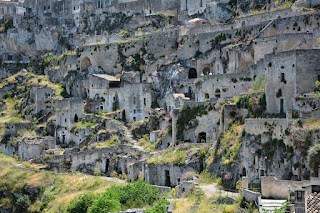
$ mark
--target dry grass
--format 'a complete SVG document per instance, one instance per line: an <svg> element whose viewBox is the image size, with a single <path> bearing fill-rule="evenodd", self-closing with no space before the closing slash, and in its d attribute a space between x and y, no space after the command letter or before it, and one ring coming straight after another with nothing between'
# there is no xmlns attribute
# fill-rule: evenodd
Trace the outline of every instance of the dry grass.
<svg viewBox="0 0 320 213"><path fill-rule="evenodd" d="M42 188L43 192L41 196L29 209L31 211L39 211L43 199L47 198L49 202L44 212L57 212L64 211L73 198L83 193L89 192L98 193L104 192L105 190L113 185L118 185L121 183L111 182L103 178L79 174L58 175L47 172L42 172L31 171L14 166L21 163L13 158L0 154L0 191L16 192L22 189L26 186L30 186ZM37 166L24 161L22 164L27 168L36 168ZM8 205L0 200L0 205Z"/></svg>
<svg viewBox="0 0 320 213"><path fill-rule="evenodd" d="M220 212L236 212L236 211L239 207L239 202L238 200L236 204L232 205L219 204L215 204L211 201L218 199L219 195L218 193L215 194L211 196L203 196L198 203L196 197L192 196L189 196L185 198L177 199L174 203L175 209L174 207L174 212L177 213L199 213ZM194 208L195 205L199 206L197 207L199 208Z"/></svg>

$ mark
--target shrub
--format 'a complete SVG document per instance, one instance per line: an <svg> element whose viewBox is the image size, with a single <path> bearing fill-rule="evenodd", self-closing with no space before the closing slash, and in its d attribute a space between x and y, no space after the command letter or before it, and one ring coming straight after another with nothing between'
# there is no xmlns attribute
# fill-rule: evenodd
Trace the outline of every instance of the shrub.
<svg viewBox="0 0 320 213"><path fill-rule="evenodd" d="M15 27L13 25L13 20L9 20L5 21L2 25L1 23L0 32L1 33L6 33L8 29Z"/></svg>
<svg viewBox="0 0 320 213"><path fill-rule="evenodd" d="M169 201L163 198L157 203L157 204L150 208L146 210L146 213L163 213L167 212L167 208L170 203Z"/></svg>
<svg viewBox="0 0 320 213"><path fill-rule="evenodd" d="M68 207L67 212L74 213L86 213L89 207L92 205L95 198L95 196L93 193L89 192L81 195L75 199L70 203Z"/></svg>
<svg viewBox="0 0 320 213"><path fill-rule="evenodd" d="M47 136L47 132L48 131L44 130L41 132L41 136Z"/></svg>
<svg viewBox="0 0 320 213"><path fill-rule="evenodd" d="M92 206L90 207L88 212L91 213L99 213L114 212L118 212L120 209L120 205L119 201L115 200L109 200L102 196L103 197L98 197L94 202Z"/></svg>
<svg viewBox="0 0 320 213"><path fill-rule="evenodd" d="M106 192L99 196L95 197L91 194L85 194L76 199L72 201L68 208L68 212L87 212L97 213L108 212L117 212L121 210L125 210L131 208L141 208L147 206L152 206L157 199L158 199L160 194L160 190L143 181L139 180L133 184L129 184L123 187L118 186L114 186L106 190Z"/></svg>
<svg viewBox="0 0 320 213"><path fill-rule="evenodd" d="M320 142L309 149L307 157L308 161L308 164L311 170L313 170L314 174L318 174L318 170L320 165Z"/></svg>
<svg viewBox="0 0 320 213"><path fill-rule="evenodd" d="M29 196L25 195L17 199L17 201L15 203L14 207L13 212L26 212L26 211L31 204L31 200L30 200Z"/></svg>
<svg viewBox="0 0 320 213"><path fill-rule="evenodd" d="M258 75L252 85L253 90L257 91L264 90L265 88L265 75L263 74L259 75Z"/></svg>

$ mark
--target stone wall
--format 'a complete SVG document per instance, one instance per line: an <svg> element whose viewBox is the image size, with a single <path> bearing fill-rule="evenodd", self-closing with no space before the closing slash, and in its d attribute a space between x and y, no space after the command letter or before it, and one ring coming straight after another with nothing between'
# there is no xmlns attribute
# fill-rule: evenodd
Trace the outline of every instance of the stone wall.
<svg viewBox="0 0 320 213"><path fill-rule="evenodd" d="M285 18L294 16L299 15L299 13L294 11L290 8L287 9L279 10L277 10L263 13L255 15L251 15L235 19L235 27L238 28L245 26L251 25L255 25L264 22L266 22L277 19L283 19Z"/></svg>
<svg viewBox="0 0 320 213"><path fill-rule="evenodd" d="M247 189L243 189L242 194L246 201L250 201L249 202L253 201L257 206L259 206L261 202L261 195L260 193L251 191Z"/></svg>
<svg viewBox="0 0 320 213"><path fill-rule="evenodd" d="M247 134L260 135L271 131L274 138L282 138L283 136L284 130L288 128L291 124L292 122L291 120L283 119L246 119L245 122L244 128Z"/></svg>
<svg viewBox="0 0 320 213"><path fill-rule="evenodd" d="M233 73L235 74L213 75L204 76L203 80L199 79L199 84L196 90L195 95L195 100L198 102L204 102L208 99L213 98L229 98L240 95L242 92L247 92L253 81L253 78L250 73Z"/></svg>
<svg viewBox="0 0 320 213"><path fill-rule="evenodd" d="M179 185L179 184L181 180L181 176L185 173L191 171L199 171L200 167L199 163L193 162L192 162L188 164L183 164L178 166L171 164L166 165L146 164L143 172L145 180L149 183L155 185L167 186L172 187Z"/></svg>
<svg viewBox="0 0 320 213"><path fill-rule="evenodd" d="M261 180L261 191L262 197L266 198L281 199L287 199L289 195L288 186L291 186L291 191L296 191L294 190L302 189L303 186L312 185L318 185L320 184L320 180L300 181L283 180L279 180L276 178L271 176L269 177L262 177Z"/></svg>
<svg viewBox="0 0 320 213"><path fill-rule="evenodd" d="M16 134L20 131L27 130L25 129L29 129L35 124L33 123L5 123L5 134L8 135L16 136Z"/></svg>
<svg viewBox="0 0 320 213"><path fill-rule="evenodd" d="M308 14L277 19L262 32L260 36L263 37L267 37L284 34L293 33L302 33L313 32L313 29L318 27L319 14L318 12L316 13Z"/></svg>

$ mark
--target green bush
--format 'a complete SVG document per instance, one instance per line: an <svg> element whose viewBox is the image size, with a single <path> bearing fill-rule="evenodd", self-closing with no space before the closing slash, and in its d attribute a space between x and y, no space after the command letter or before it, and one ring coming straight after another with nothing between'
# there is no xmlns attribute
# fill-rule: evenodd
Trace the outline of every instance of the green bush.
<svg viewBox="0 0 320 213"><path fill-rule="evenodd" d="M17 200L14 205L13 212L17 212L18 213L22 212L26 212L26 211L31 204L31 200L30 200L29 196L25 195L21 197L17 199Z"/></svg>
<svg viewBox="0 0 320 213"><path fill-rule="evenodd" d="M71 202L68 207L67 212L74 213L86 213L89 207L92 205L95 198L95 195L92 193L86 193L84 194L83 194L78 197Z"/></svg>
<svg viewBox="0 0 320 213"><path fill-rule="evenodd" d="M157 203L157 204L150 208L146 210L146 213L163 213L167 212L167 208L170 203L170 202L163 198Z"/></svg>
<svg viewBox="0 0 320 213"><path fill-rule="evenodd" d="M89 212L90 213L99 213L114 212L118 212L120 209L120 205L119 201L115 200L109 200L104 197L106 196L101 196L103 197L98 197L94 202L92 206L90 207Z"/></svg>
<svg viewBox="0 0 320 213"><path fill-rule="evenodd" d="M123 187L118 186L114 186L106 190L106 192L101 195L96 197L92 194L84 194L77 198L72 201L68 207L68 212L72 213L78 212L76 213L89 212L94 213L111 212L115 212L132 208L142 208L146 206L152 206L159 197L160 195L160 190L143 181L139 180L133 184L129 184ZM161 208L163 201L162 201L154 206L159 206L155 209Z"/></svg>
<svg viewBox="0 0 320 213"><path fill-rule="evenodd" d="M311 170L313 170L314 174L317 174L320 164L320 142L309 149L307 158L308 160L308 164Z"/></svg>

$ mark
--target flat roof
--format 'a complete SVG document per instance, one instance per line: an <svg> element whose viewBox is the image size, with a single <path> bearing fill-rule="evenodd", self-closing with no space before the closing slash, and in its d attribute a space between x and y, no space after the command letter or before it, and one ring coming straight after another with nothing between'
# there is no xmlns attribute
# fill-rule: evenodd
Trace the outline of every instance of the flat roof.
<svg viewBox="0 0 320 213"><path fill-rule="evenodd" d="M119 82L122 80L120 78L116 77L106 74L93 74L93 76L104 79L110 81L114 81Z"/></svg>
<svg viewBox="0 0 320 213"><path fill-rule="evenodd" d="M186 97L185 94L181 93L174 93L173 95L174 99L179 98L179 97L186 100L190 100L190 98Z"/></svg>

